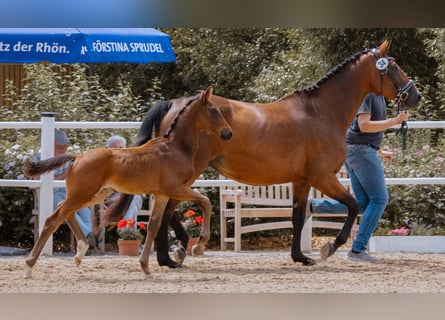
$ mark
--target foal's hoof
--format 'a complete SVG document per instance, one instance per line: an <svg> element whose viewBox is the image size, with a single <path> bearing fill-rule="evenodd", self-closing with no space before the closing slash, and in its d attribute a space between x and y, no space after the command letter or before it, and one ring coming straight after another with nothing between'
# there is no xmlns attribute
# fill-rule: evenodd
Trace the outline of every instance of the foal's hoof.
<svg viewBox="0 0 445 320"><path fill-rule="evenodd" d="M322 247L320 250L320 256L322 260L326 259L335 253L336 249L334 244L330 242L329 242L322 246Z"/></svg>
<svg viewBox="0 0 445 320"><path fill-rule="evenodd" d="M29 279L32 278L32 268L27 265L25 269L24 279L25 277L25 279Z"/></svg>
<svg viewBox="0 0 445 320"><path fill-rule="evenodd" d="M187 254L186 255L186 250L182 247L178 247L173 250L173 254L176 261L179 265L182 265L183 262Z"/></svg>

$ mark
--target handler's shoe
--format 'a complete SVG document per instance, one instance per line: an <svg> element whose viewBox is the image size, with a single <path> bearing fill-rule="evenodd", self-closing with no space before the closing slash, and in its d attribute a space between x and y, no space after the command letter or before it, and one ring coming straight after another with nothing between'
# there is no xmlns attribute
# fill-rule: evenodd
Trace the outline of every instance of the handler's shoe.
<svg viewBox="0 0 445 320"><path fill-rule="evenodd" d="M355 253L351 250L350 250L347 255L348 260L349 260L357 262L376 262L380 261L380 259L372 256L370 255L365 251L363 251L359 253Z"/></svg>

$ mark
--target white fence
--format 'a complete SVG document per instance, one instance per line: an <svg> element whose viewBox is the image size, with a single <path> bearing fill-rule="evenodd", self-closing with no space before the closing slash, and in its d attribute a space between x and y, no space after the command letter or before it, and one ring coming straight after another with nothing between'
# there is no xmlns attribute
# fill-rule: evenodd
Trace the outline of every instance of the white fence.
<svg viewBox="0 0 445 320"><path fill-rule="evenodd" d="M51 158L54 154L54 132L55 128L64 129L131 129L136 129L140 127L141 122L55 122L55 113L51 112L42 113L41 122L0 122L0 129L41 129L41 151L42 159ZM0 187L20 187L41 188L40 197L39 230L41 230L46 217L52 213L53 209L53 187L65 186L65 181L54 181L52 173L42 175L40 180L14 180L0 179ZM387 178L385 182L389 185L398 184L445 184L445 177L436 177L434 178ZM409 129L422 128L445 128L445 121L418 121L414 122L408 122ZM216 187L236 184L236 182L231 180L196 180L193 186L198 187ZM43 249L42 254L52 255L52 236ZM349 179L339 179L344 184L349 184Z"/></svg>

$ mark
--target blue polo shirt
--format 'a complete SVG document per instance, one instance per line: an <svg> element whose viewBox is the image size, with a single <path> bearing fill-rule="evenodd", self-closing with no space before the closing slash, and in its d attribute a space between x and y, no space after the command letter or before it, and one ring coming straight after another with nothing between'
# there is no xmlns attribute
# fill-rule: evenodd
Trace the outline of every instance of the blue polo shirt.
<svg viewBox="0 0 445 320"><path fill-rule="evenodd" d="M363 114L371 114L370 120L373 121L385 120L387 116L386 109L386 104L384 98L373 93L369 93L364 99L358 111L356 116L347 131L346 140L346 144L360 144L369 145L376 149L380 148L383 135L383 131L369 133L361 132L358 123L358 115Z"/></svg>

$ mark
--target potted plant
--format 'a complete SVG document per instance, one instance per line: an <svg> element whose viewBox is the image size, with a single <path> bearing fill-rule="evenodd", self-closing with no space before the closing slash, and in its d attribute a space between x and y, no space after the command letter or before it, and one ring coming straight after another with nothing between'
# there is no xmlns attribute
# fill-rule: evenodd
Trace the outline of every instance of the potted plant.
<svg viewBox="0 0 445 320"><path fill-rule="evenodd" d="M117 232L119 237L118 242L119 254L122 255L137 256L139 253L140 244L143 237L141 230L146 230L146 225L142 222L136 224L135 219L129 218L131 219L123 219L118 222L117 227Z"/></svg>
<svg viewBox="0 0 445 320"><path fill-rule="evenodd" d="M181 222L183 226L185 230L186 230L190 237L187 246L187 254L190 255L192 254L191 249L198 241L203 221L203 217L202 216L197 214L194 210L187 210L184 214L185 220ZM199 252L198 254L203 254L203 252Z"/></svg>

